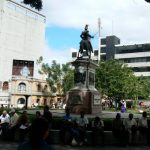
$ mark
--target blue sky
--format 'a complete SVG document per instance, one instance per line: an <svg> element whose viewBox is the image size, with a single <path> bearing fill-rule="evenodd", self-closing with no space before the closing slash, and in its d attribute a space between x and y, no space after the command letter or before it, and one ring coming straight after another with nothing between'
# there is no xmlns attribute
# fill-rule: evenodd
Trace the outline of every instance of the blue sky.
<svg viewBox="0 0 150 150"><path fill-rule="evenodd" d="M68 28L62 27L55 26L51 27L46 27L46 31L45 33L46 39L48 46L52 48L53 49L58 50L58 51L62 49L68 49L70 47L74 47L72 48L78 49L79 47L79 43L81 40L80 35L82 31L81 29ZM96 34L94 39L91 39L91 40L93 47L93 48L97 48L98 46L98 38L97 34ZM91 35L94 35L94 33L91 33ZM84 27L83 28L84 30Z"/></svg>
<svg viewBox="0 0 150 150"><path fill-rule="evenodd" d="M127 44L150 43L150 29L149 31L150 23L150 4L145 2L145 0L74 0L76 1L70 0L43 0L43 10L40 12L46 16L45 42L44 55L45 59L48 63L55 59L60 63L65 63L71 60L71 51L78 50L80 39L80 34L84 28L85 24L88 24L91 35L95 34L98 30L98 18L100 18L102 27L101 32L101 38L108 36L113 34L120 38L122 45ZM98 36L91 40L94 49L98 48Z"/></svg>
<svg viewBox="0 0 150 150"><path fill-rule="evenodd" d="M54 26L52 27L46 27L46 39L48 46L57 50L66 49L69 47L71 47L78 48L78 44L80 39L80 30L78 29L69 28Z"/></svg>

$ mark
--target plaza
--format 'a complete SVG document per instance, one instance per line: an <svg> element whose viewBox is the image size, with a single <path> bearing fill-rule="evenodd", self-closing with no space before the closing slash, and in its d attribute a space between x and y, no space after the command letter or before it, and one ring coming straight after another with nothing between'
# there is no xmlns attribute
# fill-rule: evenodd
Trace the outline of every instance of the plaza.
<svg viewBox="0 0 150 150"><path fill-rule="evenodd" d="M78 147L80 146L69 146L55 145L51 145L57 150L59 149L64 150L100 150L98 149L105 150L111 150L109 149L114 150L125 150L123 149L132 150L149 150L149 146L136 146L132 147L134 146L126 147L120 147L110 146L98 147L84 146ZM3 142L0 141L0 149L3 150L16 150L18 145L17 143Z"/></svg>
<svg viewBox="0 0 150 150"><path fill-rule="evenodd" d="M147 39L142 36L143 31L146 31L146 27L142 26L142 23L148 25L148 22L142 22L146 14L133 16L141 13L147 0L143 0L142 7L139 9L139 5L128 2L124 2L126 8L122 8L122 4L116 2L112 0L114 8L118 10L117 15L113 16L114 12L109 8L110 4L101 2L92 3L87 0L86 3L77 1L77 4L81 5L82 11L70 2L64 3L59 2L59 12L58 9L58 3L41 0L35 7L33 1L9 0L0 0L0 71L0 111L2 112L0 120L0 150L15 150L20 142L36 140L34 144L29 146L34 147L38 140L45 141L56 149L69 150L81 150L85 149L89 150L108 149L117 150L130 149L134 150L149 149L150 139L150 101L145 106L143 100L148 101L150 90L150 51L150 42L142 41ZM113 33L114 27L112 22L112 33L105 29L101 35L101 20L99 16L104 17L104 25L107 29L111 23L108 20L115 18L116 33ZM142 32L136 33L140 30L133 25L125 25L124 21L135 23L138 19L135 17L142 18L139 27L143 27ZM40 119L46 120L47 126L42 136L38 138L38 132L43 126ZM34 133L27 129L36 129L36 125L40 125ZM36 123L33 127L35 119L39 119L41 122ZM98 27L93 24L98 18ZM124 39L123 45L120 45L120 39ZM71 29L71 35L66 31ZM130 10L139 10L135 13ZM94 37L96 42L91 42ZM13 107L17 110L10 111ZM144 35L148 35L149 29ZM32 139L27 135L33 135ZM125 11L124 15L120 9ZM126 10L131 13L128 15ZM144 44L138 44L139 41ZM76 31L76 35L72 32ZM145 116L141 113L144 112Z"/></svg>

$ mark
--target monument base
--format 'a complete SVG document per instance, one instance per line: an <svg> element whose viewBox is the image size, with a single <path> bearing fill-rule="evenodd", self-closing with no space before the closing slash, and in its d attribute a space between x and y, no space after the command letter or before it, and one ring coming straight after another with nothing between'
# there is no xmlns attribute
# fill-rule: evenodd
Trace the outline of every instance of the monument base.
<svg viewBox="0 0 150 150"><path fill-rule="evenodd" d="M84 111L86 115L87 114L94 114L101 113L102 109L101 105L100 96L98 91L86 90L72 90L68 92L66 97L67 101L67 108L69 108L71 113L78 114L82 111Z"/></svg>
<svg viewBox="0 0 150 150"><path fill-rule="evenodd" d="M98 65L94 63L91 59L87 59L79 58L72 62L72 64L75 68L74 73L74 88L69 91L66 96L67 107L70 109L71 113L79 114L82 110L83 111L87 114L96 114L101 112L102 110L101 103L100 94L95 87L95 70L98 66Z"/></svg>

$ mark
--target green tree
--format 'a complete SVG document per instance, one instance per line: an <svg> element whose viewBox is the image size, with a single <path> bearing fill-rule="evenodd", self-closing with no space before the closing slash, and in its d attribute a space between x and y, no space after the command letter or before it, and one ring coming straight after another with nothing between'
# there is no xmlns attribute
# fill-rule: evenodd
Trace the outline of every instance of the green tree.
<svg viewBox="0 0 150 150"><path fill-rule="evenodd" d="M130 97L134 94L130 91L135 88L133 87L135 86L133 83L133 82L136 78L134 75L133 71L124 64L123 64L116 60L110 60L103 62L101 61L99 64L99 66L96 71L96 88L100 91L102 95L106 95L110 98L108 99L116 100L114 101L118 102L123 99L127 99L130 95Z"/></svg>
<svg viewBox="0 0 150 150"><path fill-rule="evenodd" d="M63 64L62 66L63 78L62 86L63 84L63 93L66 94L66 92L70 90L74 85L74 72L71 65L68 63L67 64Z"/></svg>
<svg viewBox="0 0 150 150"><path fill-rule="evenodd" d="M140 92L139 96L138 97L145 99L147 99L150 95L150 79L147 77L140 76L142 77L138 77L138 81L139 85L138 84L139 90L140 91L139 94Z"/></svg>
<svg viewBox="0 0 150 150"><path fill-rule="evenodd" d="M46 80L49 86L51 91L51 95L54 94L60 95L67 94L65 93L73 87L74 78L73 77L73 70L70 65L70 64L66 63L68 64L63 64L62 66L54 60L53 60L51 65L50 65L47 63L42 63L42 59L40 58L36 61L40 64L41 63L43 64L41 65L41 69L39 71L40 74L43 74L47 76Z"/></svg>
<svg viewBox="0 0 150 150"><path fill-rule="evenodd" d="M23 0L23 3L27 5L29 5L33 8L34 8L39 11L42 9L43 5L43 4L42 0Z"/></svg>
<svg viewBox="0 0 150 150"><path fill-rule="evenodd" d="M145 0L146 2L150 3L150 0Z"/></svg>

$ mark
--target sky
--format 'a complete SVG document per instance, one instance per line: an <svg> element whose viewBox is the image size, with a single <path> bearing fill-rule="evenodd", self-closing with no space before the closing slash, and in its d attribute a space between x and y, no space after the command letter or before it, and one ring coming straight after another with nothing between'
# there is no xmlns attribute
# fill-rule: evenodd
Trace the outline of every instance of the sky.
<svg viewBox="0 0 150 150"><path fill-rule="evenodd" d="M59 63L65 63L71 60L71 51L78 50L79 46L80 39L80 35L86 24L90 25L89 26L89 30L91 35L95 35L91 42L94 49L98 49L98 34L96 34L98 30L98 17L101 21L101 27L100 38L105 38L106 36L115 35L120 38L122 45L129 44L150 43L150 4L145 2L144 0L73 0L43 0L43 10L41 11L46 17L45 40L44 57L45 61L49 63L53 60L55 60Z"/></svg>

